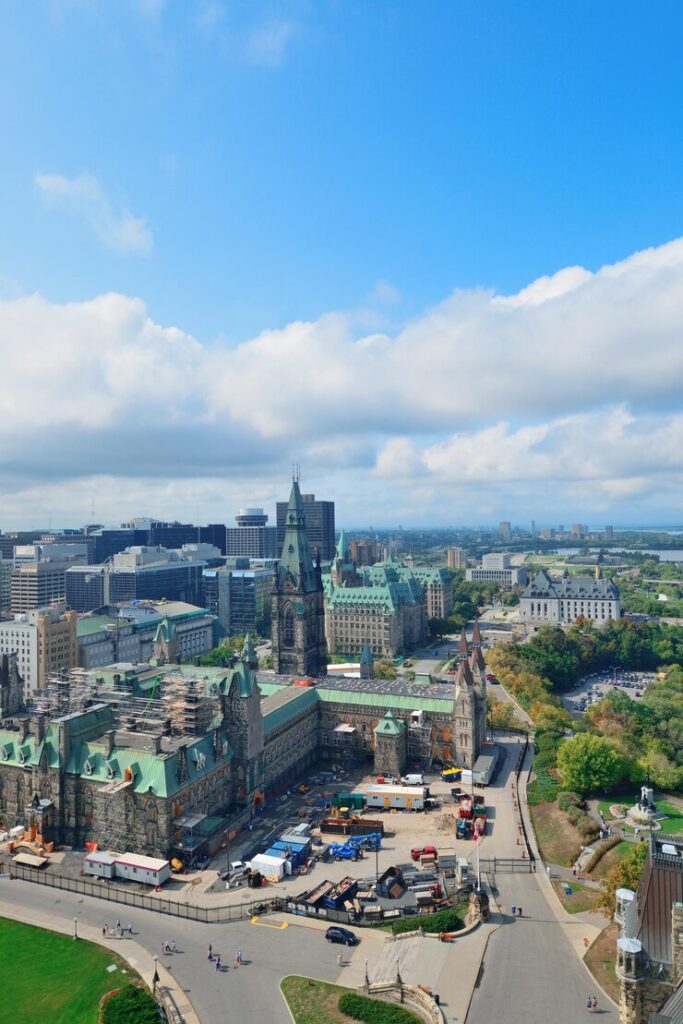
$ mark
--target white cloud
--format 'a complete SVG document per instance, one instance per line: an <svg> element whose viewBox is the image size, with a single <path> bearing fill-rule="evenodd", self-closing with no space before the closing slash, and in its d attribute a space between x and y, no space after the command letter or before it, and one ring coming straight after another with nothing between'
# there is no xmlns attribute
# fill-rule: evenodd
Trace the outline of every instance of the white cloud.
<svg viewBox="0 0 683 1024"><path fill-rule="evenodd" d="M457 293L394 333L360 334L357 315L336 313L266 331L234 347L203 345L183 330L154 323L140 300L110 293L81 303L53 304L36 295L0 300L0 362L10 386L0 389L0 463L6 500L40 487L63 488L105 472L124 482L132 498L165 484L176 497L188 481L216 481L209 489L217 502L228 476L238 479L242 502L250 500L250 475L262 490L294 460L303 462L308 477L325 481L358 522L427 519L470 521L516 503L532 510L569 503L578 512L608 508L679 507L683 493L683 239L590 273L575 267L532 283L514 297L478 290ZM125 502L119 487L111 501Z"/></svg>
<svg viewBox="0 0 683 1024"><path fill-rule="evenodd" d="M134 217L126 208L115 205L106 194L96 177L86 172L70 179L58 174L36 174L35 183L40 193L51 205L65 209L80 216L103 243L113 249L147 254L152 250L153 237L143 218Z"/></svg>
<svg viewBox="0 0 683 1024"><path fill-rule="evenodd" d="M250 31L246 38L245 53L246 60L250 63L267 67L279 67L283 62L289 45L296 32L296 26L293 22L283 19L272 19L258 26Z"/></svg>

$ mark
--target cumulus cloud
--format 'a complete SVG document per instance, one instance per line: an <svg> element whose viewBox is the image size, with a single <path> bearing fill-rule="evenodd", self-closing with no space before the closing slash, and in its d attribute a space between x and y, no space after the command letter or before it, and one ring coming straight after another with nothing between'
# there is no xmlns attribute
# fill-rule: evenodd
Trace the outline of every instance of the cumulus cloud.
<svg viewBox="0 0 683 1024"><path fill-rule="evenodd" d="M58 174L36 174L35 179L36 187L43 198L52 206L64 209L81 217L98 238L108 247L117 250L149 254L153 244L152 234L143 219L132 215L125 207L118 206L107 196L97 178L86 172L72 178L68 178Z"/></svg>
<svg viewBox="0 0 683 1024"><path fill-rule="evenodd" d="M0 347L4 378L13 384L0 390L0 470L22 493L42 482L54 487L106 471L116 478L160 483L248 477L264 481L283 474L292 460L302 461L310 478L327 480L330 488L365 520L382 515L453 520L447 513L463 505L462 522L518 499L533 508L570 501L578 511L680 502L683 485L683 239L592 272L573 267L540 279L510 297L483 290L459 291L395 332L362 333L355 313L328 313L317 320L267 330L235 347L203 345L187 331L154 323L141 300L111 293L85 302L58 305L33 294L0 301Z"/></svg>

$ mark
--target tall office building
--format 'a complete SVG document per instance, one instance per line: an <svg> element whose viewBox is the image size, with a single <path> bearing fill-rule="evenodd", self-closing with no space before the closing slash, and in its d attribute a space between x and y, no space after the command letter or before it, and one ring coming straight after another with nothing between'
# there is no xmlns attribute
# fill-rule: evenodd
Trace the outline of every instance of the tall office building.
<svg viewBox="0 0 683 1024"><path fill-rule="evenodd" d="M169 551L162 548L142 546L135 546L113 556L108 564L101 566L78 566L66 573L65 593L68 607L79 612L90 611L107 604L138 599L186 601L191 604L199 604L201 597L201 574L207 563L205 559L192 557L196 552ZM212 546L209 551L217 553Z"/></svg>
<svg viewBox="0 0 683 1024"><path fill-rule="evenodd" d="M44 608L36 609L16 615L13 620L0 623L0 654L16 654L18 670L23 679L25 697L35 688L43 688L50 673L72 668L77 664L76 613L65 611L65 606L63 602Z"/></svg>
<svg viewBox="0 0 683 1024"><path fill-rule="evenodd" d="M236 527L226 527L225 552L228 557L267 558L276 558L278 553L277 542L277 529L267 525L268 517L262 508L241 508L235 517Z"/></svg>
<svg viewBox="0 0 683 1024"><path fill-rule="evenodd" d="M85 564L85 554L71 557L39 557L39 560L27 561L20 560L14 569L11 574L11 612L17 614L48 605L65 598L66 592L66 571L73 566Z"/></svg>
<svg viewBox="0 0 683 1024"><path fill-rule="evenodd" d="M318 550L321 561L331 561L334 557L336 548L335 535L335 509L334 502L330 501L316 500L315 494L301 494L301 499L305 520L305 532L310 550L314 553ZM277 502L277 532L278 552L281 556L287 522L288 502Z"/></svg>
<svg viewBox="0 0 683 1024"><path fill-rule="evenodd" d="M13 561L9 559L0 558L0 613L9 611L11 604L11 575L13 568Z"/></svg>
<svg viewBox="0 0 683 1024"><path fill-rule="evenodd" d="M499 525L498 534L500 539L504 542L509 542L512 537L511 523L508 521L500 521Z"/></svg>

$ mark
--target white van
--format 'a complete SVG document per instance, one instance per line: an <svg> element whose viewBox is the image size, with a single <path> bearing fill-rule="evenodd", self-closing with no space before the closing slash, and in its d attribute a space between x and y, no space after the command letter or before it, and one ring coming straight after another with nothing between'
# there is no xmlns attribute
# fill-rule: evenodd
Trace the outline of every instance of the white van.
<svg viewBox="0 0 683 1024"><path fill-rule="evenodd" d="M421 786L424 784L423 775L421 774L408 774L401 779L401 783L406 786Z"/></svg>

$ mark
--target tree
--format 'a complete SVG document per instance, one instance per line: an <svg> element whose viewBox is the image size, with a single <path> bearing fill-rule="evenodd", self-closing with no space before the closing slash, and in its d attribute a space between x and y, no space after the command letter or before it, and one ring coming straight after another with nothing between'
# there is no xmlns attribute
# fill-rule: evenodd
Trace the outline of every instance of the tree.
<svg viewBox="0 0 683 1024"><path fill-rule="evenodd" d="M391 659L383 658L385 659L379 659L374 662L374 676L378 679L386 679L390 680L395 679L397 675L397 671L396 667Z"/></svg>
<svg viewBox="0 0 683 1024"><path fill-rule="evenodd" d="M557 760L557 765L562 775L565 788L582 793L611 790L619 781L628 777L624 760L604 738L588 733L582 733L560 744Z"/></svg>
<svg viewBox="0 0 683 1024"><path fill-rule="evenodd" d="M598 906L603 909L612 917L616 908L616 890L620 888L627 888L635 891L638 887L647 857L648 845L645 841L637 844L616 864L609 870L602 884L604 889L598 900Z"/></svg>

